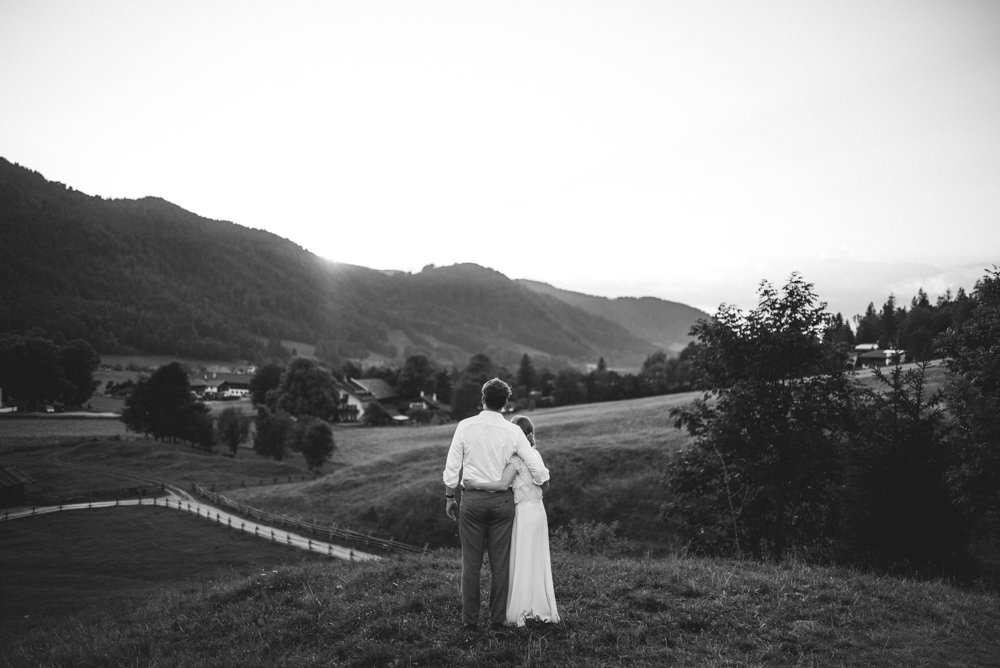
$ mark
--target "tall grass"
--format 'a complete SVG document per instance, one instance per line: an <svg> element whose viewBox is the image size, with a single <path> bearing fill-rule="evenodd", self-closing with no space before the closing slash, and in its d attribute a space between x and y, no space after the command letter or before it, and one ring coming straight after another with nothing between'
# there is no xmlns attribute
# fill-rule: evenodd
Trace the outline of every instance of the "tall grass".
<svg viewBox="0 0 1000 668"><path fill-rule="evenodd" d="M555 666L774 665L877 666L995 665L1000 653L1000 607L994 595L963 590L942 582L907 581L800 564L768 565L698 559L622 559L553 552L553 567L562 623L513 629L468 631L461 628L458 589L460 574L458 552L448 550L424 556L401 558L381 563L324 563L263 569L249 576L233 576L196 588L179 588L84 618L51 624L16 640L0 656L5 665L364 666Z"/></svg>
<svg viewBox="0 0 1000 668"><path fill-rule="evenodd" d="M552 475L552 487L545 500L552 528L577 520L608 522L617 521L623 534L644 548L664 552L676 547L673 536L660 517L662 479L672 453L688 441L687 435L673 427L668 408L691 400L691 394L541 410L530 413L537 430L538 447ZM234 490L226 494L245 504L308 521L334 524L421 546L441 547L458 545L456 527L444 514L442 472L455 424L430 427L370 428L356 427L336 430L337 451L324 476L312 481L289 485Z"/></svg>

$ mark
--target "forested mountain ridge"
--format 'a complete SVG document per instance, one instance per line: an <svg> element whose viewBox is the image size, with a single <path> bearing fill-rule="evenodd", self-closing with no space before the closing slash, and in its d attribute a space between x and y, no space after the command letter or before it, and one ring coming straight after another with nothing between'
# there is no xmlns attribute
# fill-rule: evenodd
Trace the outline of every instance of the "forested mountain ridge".
<svg viewBox="0 0 1000 668"><path fill-rule="evenodd" d="M548 284L519 278L518 283L538 293L552 296L568 304L622 325L658 348L668 352L679 352L690 340L690 326L698 319L711 317L707 313L685 304L649 297L621 297L613 299L560 289Z"/></svg>
<svg viewBox="0 0 1000 668"><path fill-rule="evenodd" d="M418 353L449 363L463 364L472 353L487 353L499 363L509 363L526 353L542 358L578 362L607 358L619 364L635 364L660 347L645 334L552 295L532 290L493 270L469 264L427 268L418 273L388 272L327 261L272 233L199 216L158 198L108 200L85 194L0 158L0 333L23 333L36 327L55 340L85 339L103 353L135 351L213 359L258 358L270 338L317 344L327 358L365 359L370 353L397 360ZM678 325L686 332L693 320Z"/></svg>

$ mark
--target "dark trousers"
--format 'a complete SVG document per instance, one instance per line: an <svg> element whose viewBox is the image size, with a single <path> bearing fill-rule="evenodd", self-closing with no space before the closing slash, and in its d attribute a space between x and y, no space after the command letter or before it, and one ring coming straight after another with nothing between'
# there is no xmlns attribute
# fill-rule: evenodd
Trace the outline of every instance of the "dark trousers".
<svg viewBox="0 0 1000 668"><path fill-rule="evenodd" d="M477 624L481 600L480 580L484 551L488 552L491 572L490 607L491 623L505 623L509 578L510 549L515 506L512 491L487 493L486 491L463 491L459 515L459 531L462 547L462 578L463 624Z"/></svg>

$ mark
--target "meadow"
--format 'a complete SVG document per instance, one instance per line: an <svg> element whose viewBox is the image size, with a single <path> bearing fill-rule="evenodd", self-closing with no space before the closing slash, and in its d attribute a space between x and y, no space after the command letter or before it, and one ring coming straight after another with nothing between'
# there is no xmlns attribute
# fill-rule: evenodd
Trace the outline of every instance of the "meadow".
<svg viewBox="0 0 1000 668"><path fill-rule="evenodd" d="M175 528L167 516L154 515L145 531L129 523L94 522L91 527L107 527L103 543L90 534L68 536L77 547L62 559L82 562L67 568L33 565L29 556L59 547L44 537L73 527L45 525L56 518L38 518L35 526L22 525L2 565L10 569L10 553L22 550L28 555L13 565L24 579L37 582L40 573L87 582L102 594L79 595L71 610L46 610L36 602L32 613L43 618L36 624L6 624L0 665L11 666L730 666L991 666L1000 659L1000 607L995 594L960 588L946 582L907 580L789 562L780 565L680 557L641 559L582 553L554 546L552 559L562 624L466 632L459 622L459 555L454 549L372 563L302 561L296 564L235 538L191 517ZM21 600L33 601L50 593L46 587L20 590ZM104 596L104 590L118 586L121 595ZM120 549L129 540L145 547Z"/></svg>
<svg viewBox="0 0 1000 668"><path fill-rule="evenodd" d="M241 536L194 517L154 508L72 512L0 523L0 599L0 665L110 666L114 665L587 666L739 665L928 666L1000 666L1000 607L995 589L981 583L910 579L788 561L781 564L687 557L670 542L670 528L660 520L658 489L669 454L688 441L667 416L670 407L692 400L691 394L533 411L540 449L553 473L553 488L546 502L555 532L552 559L563 624L467 633L459 626L459 559L454 524L444 517L440 474L454 425L373 429L341 425L335 432L337 450L320 477L307 477L301 457L275 463L243 447L235 458L131 437L49 435L0 441L0 464L15 463L39 479L51 493L112 484L115 471L149 476L181 484L215 484L228 495L264 509L359 530L382 529L379 535L437 547L424 555L394 557L379 563L348 563ZM618 537L599 531L559 532L574 521L618 522Z"/></svg>

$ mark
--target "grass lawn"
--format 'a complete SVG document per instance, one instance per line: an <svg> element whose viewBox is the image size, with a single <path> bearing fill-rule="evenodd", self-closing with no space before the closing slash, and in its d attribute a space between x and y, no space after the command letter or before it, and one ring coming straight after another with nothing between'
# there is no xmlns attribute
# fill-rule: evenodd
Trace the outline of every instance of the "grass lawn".
<svg viewBox="0 0 1000 668"><path fill-rule="evenodd" d="M128 607L164 591L176 594L203 592L220 579L245 576L284 565L320 561L333 568L332 559L226 530L199 518L164 508L122 507L118 508L71 511L0 523L0 645L6 645L17 635L48 626L71 615L87 620L108 610Z"/></svg>
<svg viewBox="0 0 1000 668"><path fill-rule="evenodd" d="M563 623L518 629L466 631L460 627L458 584L460 571L457 551L447 551L374 563L249 567L248 575L235 568L221 580L207 575L147 592L115 607L104 606L70 621L56 621L25 634L0 651L0 661L12 665L357 666L766 666L793 665L854 666L994 666L1000 656L1000 607L995 595L956 588L946 583L903 580L793 563L779 565L689 558L617 559L596 555L553 553L556 592ZM110 553L94 578L95 584L119 564L153 578L161 569L127 566L133 560Z"/></svg>

